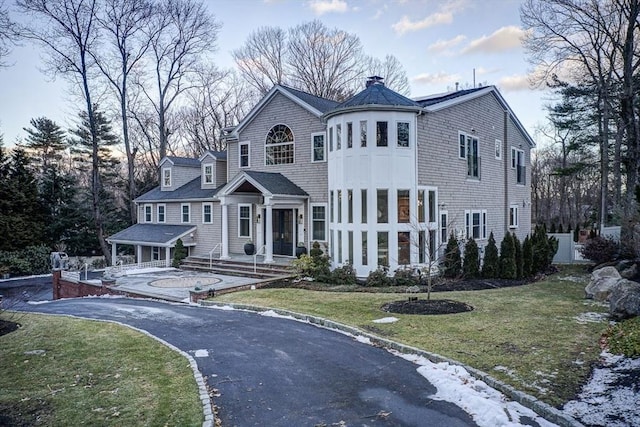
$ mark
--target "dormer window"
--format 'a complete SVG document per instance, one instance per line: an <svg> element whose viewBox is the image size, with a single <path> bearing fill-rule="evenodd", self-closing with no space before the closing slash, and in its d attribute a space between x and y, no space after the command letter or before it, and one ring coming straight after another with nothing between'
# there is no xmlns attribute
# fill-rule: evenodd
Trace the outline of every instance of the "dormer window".
<svg viewBox="0 0 640 427"><path fill-rule="evenodd" d="M209 164L203 166L203 183L206 184L212 184L213 182L213 165Z"/></svg>
<svg viewBox="0 0 640 427"><path fill-rule="evenodd" d="M162 183L163 187L170 187L171 185L171 169L169 168L166 168L162 169Z"/></svg>
<svg viewBox="0 0 640 427"><path fill-rule="evenodd" d="M280 124L273 127L269 132L266 139L265 150L265 161L266 165L290 164L294 163L294 137L290 128L285 125Z"/></svg>

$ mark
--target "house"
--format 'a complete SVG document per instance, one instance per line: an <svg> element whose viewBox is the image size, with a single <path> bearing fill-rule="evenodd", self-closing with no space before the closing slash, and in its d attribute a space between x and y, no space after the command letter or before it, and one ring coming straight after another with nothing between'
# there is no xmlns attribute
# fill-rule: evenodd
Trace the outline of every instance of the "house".
<svg viewBox="0 0 640 427"><path fill-rule="evenodd" d="M170 260L175 242L180 238L191 254L229 259L242 252L245 241L254 241L262 262L272 263L275 257L294 257L296 244L319 241L329 252L333 268L350 262L361 278L382 264L393 270L401 266L422 266L437 258L452 232L459 238L474 237L482 251L491 231L499 242L506 232L514 232L521 240L531 231L529 154L535 144L497 89L489 86L451 92L411 100L387 88L379 77L371 77L364 90L340 104L280 85L274 86L239 124L225 131L227 152L206 152L198 159L167 157L160 162L161 185L136 199L139 223L110 237L114 259L119 244L135 245L138 261Z"/></svg>

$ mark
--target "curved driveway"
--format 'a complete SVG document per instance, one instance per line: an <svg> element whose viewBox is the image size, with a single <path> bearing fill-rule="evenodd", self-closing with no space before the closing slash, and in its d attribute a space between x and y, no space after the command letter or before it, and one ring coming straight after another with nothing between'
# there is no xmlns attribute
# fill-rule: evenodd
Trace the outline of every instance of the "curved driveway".
<svg viewBox="0 0 640 427"><path fill-rule="evenodd" d="M35 312L69 314L81 317L116 321L145 330L194 356L199 369L209 385L219 390L220 396L215 399L223 426L328 426L337 425L360 426L463 426L475 425L471 417L458 407L450 403L431 399L436 390L416 369L415 365L382 349L355 341L352 337L303 323L241 311L231 311L142 300L99 298L63 300L21 308Z"/></svg>

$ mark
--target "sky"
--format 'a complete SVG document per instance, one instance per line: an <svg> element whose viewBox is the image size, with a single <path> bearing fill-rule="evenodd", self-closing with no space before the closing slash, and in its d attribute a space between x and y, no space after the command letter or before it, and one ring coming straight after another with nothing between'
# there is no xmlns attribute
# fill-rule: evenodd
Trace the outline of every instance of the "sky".
<svg viewBox="0 0 640 427"><path fill-rule="evenodd" d="M411 87L410 97L420 97L454 89L456 83L471 87L474 82L496 86L530 134L535 137L535 129L545 121L544 105L549 103L548 94L530 87L529 76L532 70L520 41L523 31L520 26L519 9L522 1L514 0L204 0L210 11L221 24L215 61L222 68L234 68L231 52L242 45L250 33L262 26L276 26L285 29L316 19L321 20L328 28L338 28L357 35L360 39L366 54L382 59L388 54L394 55L405 68ZM65 129L72 127L81 105L71 92L68 83L61 77L54 78L42 72L43 55L40 47L25 43L15 49L7 60L12 66L0 69L0 131L4 136L5 146L9 146L26 137L23 127L29 127L30 119L43 116L55 121Z"/></svg>

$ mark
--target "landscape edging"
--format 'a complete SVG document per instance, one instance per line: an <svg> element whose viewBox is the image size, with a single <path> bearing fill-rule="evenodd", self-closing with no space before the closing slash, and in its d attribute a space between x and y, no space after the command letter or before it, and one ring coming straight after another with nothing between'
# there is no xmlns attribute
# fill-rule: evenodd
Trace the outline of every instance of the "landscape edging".
<svg viewBox="0 0 640 427"><path fill-rule="evenodd" d="M203 300L199 303L204 306L221 307L231 307L235 309L255 312L259 313L267 311L272 311L279 315L291 317L297 320L356 336L367 337L373 345L388 349L392 349L404 354L416 354L425 358L434 363L446 362L450 364L463 367L475 378L483 381L493 388L501 392L511 399L530 409L547 420L563 427L584 427L584 425L572 417L565 414L556 408L495 378L484 372L455 360L417 348L386 339L350 326L321 317L280 309L233 303L225 303L207 300Z"/></svg>

